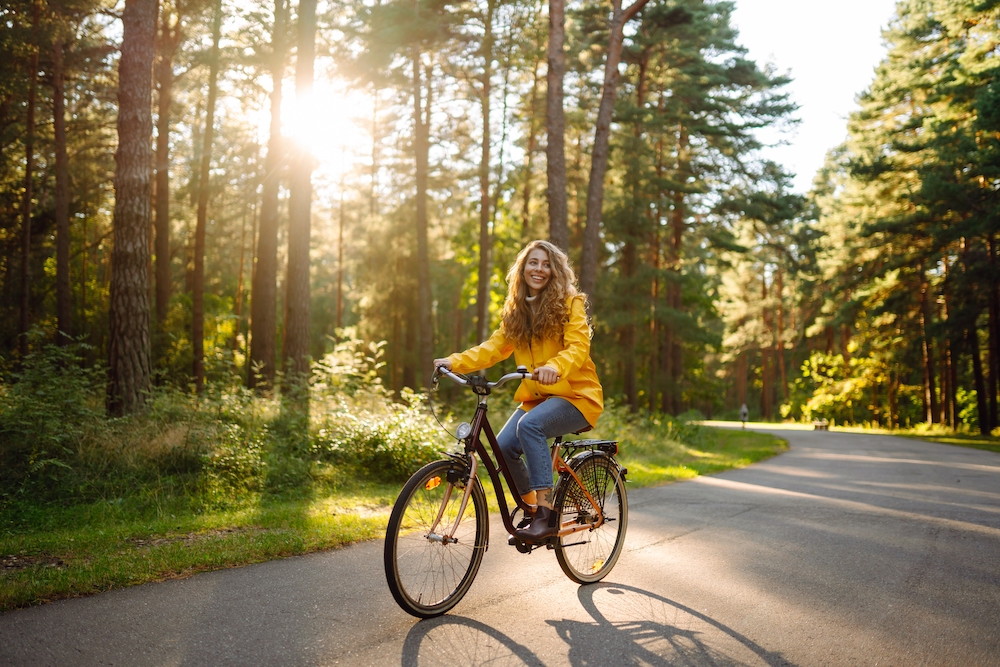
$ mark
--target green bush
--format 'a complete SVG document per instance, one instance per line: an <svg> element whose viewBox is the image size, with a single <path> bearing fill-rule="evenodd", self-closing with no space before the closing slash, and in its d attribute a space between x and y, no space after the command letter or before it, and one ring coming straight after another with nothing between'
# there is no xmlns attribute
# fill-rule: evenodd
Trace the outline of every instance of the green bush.
<svg viewBox="0 0 1000 667"><path fill-rule="evenodd" d="M700 447L705 444L706 430L693 421L703 417L696 411L678 417L657 413L651 414L644 410L629 412L626 406L607 400L604 412L599 419L597 427L592 433L586 433L582 437L597 437L618 440L620 450L636 453L646 450L660 450L665 442L672 442L693 447Z"/></svg>
<svg viewBox="0 0 1000 667"><path fill-rule="evenodd" d="M404 397L408 401L404 404L384 402L376 408L370 401L368 407L345 401L324 414L321 425L312 442L312 454L321 460L348 466L370 477L384 481L404 481L420 466L439 457L447 444L443 433L426 412L423 399L417 395L408 392Z"/></svg>
<svg viewBox="0 0 1000 667"><path fill-rule="evenodd" d="M365 344L349 336L314 366L309 413L272 396L260 396L242 387L239 378L220 370L200 396L172 386L154 388L142 413L118 419L107 419L104 408L105 374L102 368L85 368L81 360L85 347L49 347L27 358L21 371L0 379L0 509L19 503L109 501L120 505L121 498L159 510L165 498L209 506L240 505L262 493L307 493L317 486L336 484L345 476L383 482L401 482L425 462L438 457L447 440L427 412L423 397L408 392L397 402L382 386L376 373L381 365L382 344Z"/></svg>
<svg viewBox="0 0 1000 667"><path fill-rule="evenodd" d="M21 370L6 377L0 387L0 492L5 496L29 490L34 494L43 493L50 488L72 484L76 453L84 439L101 425L104 408L103 400L104 372L101 367L85 368L81 361L85 346L77 344L64 347L49 345L26 357Z"/></svg>
<svg viewBox="0 0 1000 667"><path fill-rule="evenodd" d="M257 492L263 490L267 468L264 455L264 440L261 433L249 431L238 424L230 423L225 426L214 446L203 454L205 486L210 497L214 499L224 498L234 492L238 493Z"/></svg>

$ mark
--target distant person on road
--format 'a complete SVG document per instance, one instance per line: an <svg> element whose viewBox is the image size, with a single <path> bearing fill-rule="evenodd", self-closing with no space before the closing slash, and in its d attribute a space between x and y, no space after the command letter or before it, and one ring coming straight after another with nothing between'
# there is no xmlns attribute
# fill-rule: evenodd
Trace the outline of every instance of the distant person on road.
<svg viewBox="0 0 1000 667"><path fill-rule="evenodd" d="M744 403L740 409L740 419L742 423L742 428L744 428L749 416L748 406Z"/></svg>
<svg viewBox="0 0 1000 667"><path fill-rule="evenodd" d="M603 390L590 355L591 330L585 308L586 295L580 292L566 253L548 241L535 240L522 249L507 274L508 292L502 309L500 326L486 342L465 351L434 361L435 366L466 373L488 368L513 354L518 365L525 366L533 377L521 381L514 398L521 402L496 438L519 491L526 502L537 506L530 524L514 531L520 539L536 543L557 533L552 505L552 465L547 439L593 427L603 410Z"/></svg>

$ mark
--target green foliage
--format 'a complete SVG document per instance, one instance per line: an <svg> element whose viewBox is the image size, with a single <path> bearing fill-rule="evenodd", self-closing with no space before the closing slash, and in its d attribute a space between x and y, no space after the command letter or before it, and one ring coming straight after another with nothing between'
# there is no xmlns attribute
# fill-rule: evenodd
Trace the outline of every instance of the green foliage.
<svg viewBox="0 0 1000 667"><path fill-rule="evenodd" d="M205 507L240 506L263 494L302 494L312 489L338 486L346 476L394 482L404 479L416 468L440 454L439 429L428 416L421 396L407 392L401 404L391 400L378 377L383 347L348 336L315 366L311 387L314 419L311 424L273 398L258 396L238 384L238 378L209 384L201 399L166 386L151 394L145 413L113 420L104 417L103 371L82 365L85 346L45 347L27 358L22 372L8 376L0 386L0 507L29 506L37 502L90 502L97 499L123 499L159 509L179 499Z"/></svg>
<svg viewBox="0 0 1000 667"><path fill-rule="evenodd" d="M699 413L693 412L677 417L643 411L631 412L624 406L609 400L593 434L589 432L582 437L600 437L619 440L621 451L630 453L657 450L666 441L697 448L705 444L708 429L698 425L695 421L704 417Z"/></svg>
<svg viewBox="0 0 1000 667"><path fill-rule="evenodd" d="M417 394L405 393L405 404L385 403L376 408L360 406L356 403L343 401L324 414L319 431L312 441L311 453L319 459L346 466L366 476L381 480L401 482L406 480L412 472L424 464L438 458L447 446L440 429L428 416L422 399Z"/></svg>
<svg viewBox="0 0 1000 667"><path fill-rule="evenodd" d="M993 417L970 409L968 399L976 382L973 368L996 342L997 284L996 202L997 180L997 75L1000 59L990 45L997 42L1000 7L996 3L901 1L885 34L888 51L848 123L848 142L831 153L811 197L818 217L812 226L819 235L812 239L811 282L823 288L811 295L811 310L818 312L809 334L826 336L825 352L833 354L835 332L842 354L852 344L851 361L826 380L808 368L796 390L816 389L815 400L800 398L790 404L790 416L811 412L852 422L869 421L897 426L940 419L936 405L954 400L960 406L954 428L968 427L973 413L983 434L991 431ZM995 372L984 383L989 403L997 396ZM898 386L898 409L885 399Z"/></svg>
<svg viewBox="0 0 1000 667"><path fill-rule="evenodd" d="M442 448L435 437L440 428L429 418L422 396L404 388L399 404L391 400L379 377L379 371L383 366L384 342L365 344L354 336L354 329L341 332L346 338L313 367L312 389L315 418L307 454L311 459L331 463L367 477L388 481L404 481L416 468L438 457Z"/></svg>
<svg viewBox="0 0 1000 667"><path fill-rule="evenodd" d="M88 435L101 426L103 411L103 369L99 366L87 368L81 362L81 357L88 347L78 344L64 347L48 345L26 357L21 371L8 375L0 386L0 493L5 497L15 493L38 493L53 485L58 486L69 482L73 471L73 456Z"/></svg>
<svg viewBox="0 0 1000 667"><path fill-rule="evenodd" d="M264 454L266 432L255 432L247 429L236 423L229 423L222 429L214 446L203 454L204 476L205 489L211 499L218 501L235 494L242 496L263 490L268 467Z"/></svg>

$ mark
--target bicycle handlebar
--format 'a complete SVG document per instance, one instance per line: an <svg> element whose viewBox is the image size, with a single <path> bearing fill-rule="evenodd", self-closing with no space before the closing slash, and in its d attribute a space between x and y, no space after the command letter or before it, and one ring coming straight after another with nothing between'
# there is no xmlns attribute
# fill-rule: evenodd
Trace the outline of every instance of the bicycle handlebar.
<svg viewBox="0 0 1000 667"><path fill-rule="evenodd" d="M532 377L532 374L528 372L526 367L520 365L515 372L509 373L503 376L494 382L487 382L486 384L490 389L498 387L514 379L527 379ZM440 376L444 376L461 385L466 386L472 384L469 380L441 366L435 368L432 380L435 384Z"/></svg>

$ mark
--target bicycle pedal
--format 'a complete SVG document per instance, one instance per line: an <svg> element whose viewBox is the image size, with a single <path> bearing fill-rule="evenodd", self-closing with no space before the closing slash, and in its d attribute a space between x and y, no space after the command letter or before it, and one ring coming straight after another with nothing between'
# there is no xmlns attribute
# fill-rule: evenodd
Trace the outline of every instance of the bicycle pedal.
<svg viewBox="0 0 1000 667"><path fill-rule="evenodd" d="M511 535L508 540L508 544L515 547L520 553L530 553L537 547L531 544L522 541Z"/></svg>

